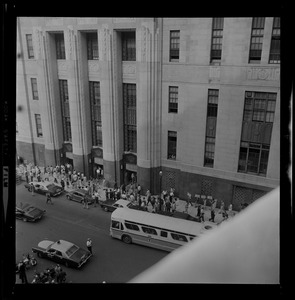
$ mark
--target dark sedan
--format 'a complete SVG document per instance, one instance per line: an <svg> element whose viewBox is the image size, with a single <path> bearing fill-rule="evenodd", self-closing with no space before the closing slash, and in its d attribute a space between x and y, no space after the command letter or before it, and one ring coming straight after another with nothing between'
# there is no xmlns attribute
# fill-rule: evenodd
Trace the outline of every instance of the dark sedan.
<svg viewBox="0 0 295 300"><path fill-rule="evenodd" d="M69 200L75 201L81 203L83 202L83 198L86 197L88 204L93 204L94 200L91 196L89 196L87 191L83 189L77 189L72 191L71 191L67 193L66 198Z"/></svg>
<svg viewBox="0 0 295 300"><path fill-rule="evenodd" d="M67 267L79 268L88 261L88 259L93 255L89 251L82 248L70 242L63 240L59 240L55 242L47 240L42 240L44 241L39 242L37 247L32 248L32 251L40 257L47 258L56 262L56 263L65 265Z"/></svg>
<svg viewBox="0 0 295 300"><path fill-rule="evenodd" d="M31 182L26 184L25 183L25 188L27 188L29 192L30 191L32 190L32 186L34 186L34 190L37 194L38 193L46 195L48 193L53 197L60 195L63 191L63 187L54 183L48 182Z"/></svg>
<svg viewBox="0 0 295 300"><path fill-rule="evenodd" d="M26 222L29 221L34 222L41 219L44 215L46 211L33 206L27 203L24 203L26 204L16 206L16 218L19 219L20 219Z"/></svg>

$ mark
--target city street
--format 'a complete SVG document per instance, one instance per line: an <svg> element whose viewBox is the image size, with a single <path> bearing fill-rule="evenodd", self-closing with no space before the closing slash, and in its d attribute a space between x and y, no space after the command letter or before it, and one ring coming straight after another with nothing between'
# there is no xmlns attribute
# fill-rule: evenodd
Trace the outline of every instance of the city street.
<svg viewBox="0 0 295 300"><path fill-rule="evenodd" d="M24 187L24 183L16 186L16 203L29 203L42 209L46 209L46 214L43 219L35 223L24 222L21 220L16 220L16 259L17 263L21 259L23 254L30 252L32 247L37 246L38 242L44 239L55 241L59 239L63 239L74 243L81 247L86 249L86 242L87 238L91 238L93 243L93 257L79 270L63 267L67 274L67 282L78 283L100 283L104 281L109 282L127 282L135 276L165 257L169 253L159 250L136 245L128 245L118 240L112 239L109 234L110 219L111 213L105 212L99 207L94 207L90 206L89 210L83 208L82 204L72 201L68 201L64 194L56 198L52 198L54 205L46 204L46 200L45 196L38 194L33 195ZM32 281L35 268L39 273L48 267L52 267L55 263L49 260L38 257L34 254L38 262L37 267L27 271L28 282ZM17 274L16 282L20 284L20 280Z"/></svg>

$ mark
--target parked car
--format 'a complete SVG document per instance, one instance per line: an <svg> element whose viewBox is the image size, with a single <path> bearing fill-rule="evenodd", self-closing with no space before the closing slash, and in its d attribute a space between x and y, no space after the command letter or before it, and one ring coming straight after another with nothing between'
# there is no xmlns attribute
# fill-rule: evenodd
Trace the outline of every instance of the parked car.
<svg viewBox="0 0 295 300"><path fill-rule="evenodd" d="M67 193L66 198L69 200L75 201L81 203L82 203L84 197L86 196L86 197L88 204L93 204L94 202L94 198L93 200L91 196L89 196L87 191L83 189L75 189L75 190L68 192Z"/></svg>
<svg viewBox="0 0 295 300"><path fill-rule="evenodd" d="M41 209L31 205L27 203L21 205L19 204L16 205L16 218L19 219L20 219L26 222L29 221L34 222L41 219L44 215L46 211L46 210Z"/></svg>
<svg viewBox="0 0 295 300"><path fill-rule="evenodd" d="M55 242L47 240L42 240L44 241L39 242L37 247L32 247L32 251L42 258L47 258L56 262L56 263L65 265L66 267L79 268L89 260L92 255L89 251L82 248L70 242L63 240L59 240Z"/></svg>
<svg viewBox="0 0 295 300"><path fill-rule="evenodd" d="M32 189L32 185L34 186L36 194L37 193L38 193L46 195L46 193L51 193L49 194L53 197L60 195L62 193L64 189L59 185L54 183L48 182L29 182L31 183L27 183L24 185L30 192Z"/></svg>
<svg viewBox="0 0 295 300"><path fill-rule="evenodd" d="M116 201L108 200L104 201L100 201L100 205L101 207L104 211L108 211L113 212L116 208L121 207L127 207L131 205L132 205L130 201L121 199L120 199Z"/></svg>

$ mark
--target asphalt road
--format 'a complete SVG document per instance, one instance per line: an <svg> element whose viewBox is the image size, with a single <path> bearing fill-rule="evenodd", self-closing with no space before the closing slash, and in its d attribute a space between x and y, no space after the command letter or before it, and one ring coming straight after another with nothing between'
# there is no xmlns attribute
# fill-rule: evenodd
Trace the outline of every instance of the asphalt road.
<svg viewBox="0 0 295 300"><path fill-rule="evenodd" d="M123 283L128 281L166 256L169 253L163 251L138 245L128 245L118 240L111 238L109 234L110 219L111 213L105 212L99 207L91 207L87 210L79 203L67 200L65 194L53 199L54 205L46 204L45 196L37 194L34 196L24 188L24 184L16 186L16 203L29 203L42 209L46 209L46 214L43 219L36 223L23 222L22 220L16 220L16 261L19 261L24 253L31 252L31 248L37 245L41 240L46 239L54 241L62 239L72 242L86 249L86 241L88 237L92 239L93 245L93 257L79 270L63 267L67 274L67 281L74 283L100 283L104 281L112 283ZM38 262L37 266L33 269L27 271L27 276L30 283L33 278L33 274L35 269L40 272L49 267L56 264L48 259L39 258L34 254ZM16 282L20 282L17 275Z"/></svg>

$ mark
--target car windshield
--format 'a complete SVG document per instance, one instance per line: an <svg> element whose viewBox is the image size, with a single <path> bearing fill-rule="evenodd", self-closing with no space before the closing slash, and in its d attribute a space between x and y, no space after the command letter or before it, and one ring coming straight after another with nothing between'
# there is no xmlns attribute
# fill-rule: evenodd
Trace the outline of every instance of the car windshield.
<svg viewBox="0 0 295 300"><path fill-rule="evenodd" d="M50 184L46 186L48 189L57 187L53 184Z"/></svg>
<svg viewBox="0 0 295 300"><path fill-rule="evenodd" d="M70 247L66 252L67 256L69 256L69 257L79 249L76 245L74 245Z"/></svg>

